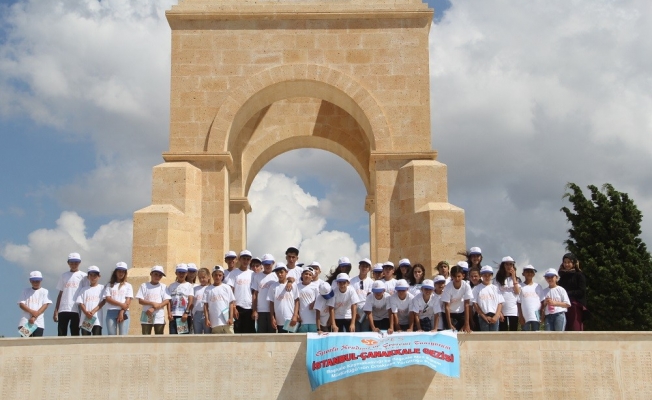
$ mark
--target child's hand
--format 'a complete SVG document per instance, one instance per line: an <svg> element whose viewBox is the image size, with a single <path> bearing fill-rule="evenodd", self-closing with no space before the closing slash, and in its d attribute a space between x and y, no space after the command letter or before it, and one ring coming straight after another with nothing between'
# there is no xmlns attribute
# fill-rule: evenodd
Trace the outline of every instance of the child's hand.
<svg viewBox="0 0 652 400"><path fill-rule="evenodd" d="M239 313L237 309L237 308L234 309L233 318L237 320L237 319L241 318L239 317Z"/></svg>
<svg viewBox="0 0 652 400"><path fill-rule="evenodd" d="M227 322L229 326L232 326L233 324L234 323L232 318L229 318L229 320Z"/></svg>
<svg viewBox="0 0 652 400"><path fill-rule="evenodd" d="M356 332L355 328L355 324L353 321L350 325L350 331L348 332Z"/></svg>
<svg viewBox="0 0 652 400"><path fill-rule="evenodd" d="M292 318L289 325L293 327L297 324L298 320L297 322L297 319L293 318L293 320Z"/></svg>
<svg viewBox="0 0 652 400"><path fill-rule="evenodd" d="M207 318L205 318L205 323L206 327L211 328L211 323L209 319Z"/></svg>
<svg viewBox="0 0 652 400"><path fill-rule="evenodd" d="M390 329L387 330L388 334L390 334L394 333L394 330L390 328Z"/></svg>
<svg viewBox="0 0 652 400"><path fill-rule="evenodd" d="M331 331L335 333L339 332L339 327L338 329L337 325L332 325L331 330L333 330Z"/></svg>
<svg viewBox="0 0 652 400"><path fill-rule="evenodd" d="M252 312L251 316L252 320L258 320L258 312L256 311L252 311Z"/></svg>
<svg viewBox="0 0 652 400"><path fill-rule="evenodd" d="M156 311L157 310L153 307L150 307L146 312L147 315L151 317Z"/></svg>
<svg viewBox="0 0 652 400"><path fill-rule="evenodd" d="M36 319L36 317L32 316L29 320L28 322L31 324L34 324Z"/></svg>

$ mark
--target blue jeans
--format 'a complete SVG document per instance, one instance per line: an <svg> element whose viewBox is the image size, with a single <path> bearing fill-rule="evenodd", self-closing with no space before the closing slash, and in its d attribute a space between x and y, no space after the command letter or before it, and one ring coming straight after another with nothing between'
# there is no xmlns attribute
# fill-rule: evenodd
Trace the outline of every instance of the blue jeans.
<svg viewBox="0 0 652 400"><path fill-rule="evenodd" d="M559 312L559 313L547 315L545 317L545 331L564 331L566 322L565 312Z"/></svg>
<svg viewBox="0 0 652 400"><path fill-rule="evenodd" d="M194 334L210 334L212 328L206 327L205 320L205 315L203 311L193 312L193 322Z"/></svg>
<svg viewBox="0 0 652 400"><path fill-rule="evenodd" d="M129 311L125 311L124 316L125 318L123 322L119 323L117 321L120 310L107 310L106 319L105 317L107 331L107 335L117 335L118 329L120 335L127 335L129 332L130 323L131 319L129 317Z"/></svg>
<svg viewBox="0 0 652 400"><path fill-rule="evenodd" d="M499 321L498 319L495 323L491 324L487 322L482 318L480 316L479 321L480 331L499 331Z"/></svg>
<svg viewBox="0 0 652 400"><path fill-rule="evenodd" d="M522 327L522 331L539 331L540 329L540 322L538 321L527 321Z"/></svg>

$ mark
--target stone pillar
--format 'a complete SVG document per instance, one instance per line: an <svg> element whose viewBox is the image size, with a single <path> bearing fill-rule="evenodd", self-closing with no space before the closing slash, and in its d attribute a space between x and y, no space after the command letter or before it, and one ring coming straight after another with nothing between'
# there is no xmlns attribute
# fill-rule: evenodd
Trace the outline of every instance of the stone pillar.
<svg viewBox="0 0 652 400"><path fill-rule="evenodd" d="M247 244L247 231L246 227L247 219L247 215L252 210L248 200L246 197L232 197L230 201L229 228L229 243L230 249L238 252L246 248Z"/></svg>

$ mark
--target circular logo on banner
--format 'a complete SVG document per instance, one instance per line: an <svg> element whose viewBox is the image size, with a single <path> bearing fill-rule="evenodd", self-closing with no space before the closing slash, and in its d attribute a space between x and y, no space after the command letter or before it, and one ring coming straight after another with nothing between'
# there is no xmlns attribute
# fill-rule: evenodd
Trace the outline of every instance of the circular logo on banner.
<svg viewBox="0 0 652 400"><path fill-rule="evenodd" d="M378 344L378 341L377 341L373 339L362 339L361 342L366 345L371 346Z"/></svg>

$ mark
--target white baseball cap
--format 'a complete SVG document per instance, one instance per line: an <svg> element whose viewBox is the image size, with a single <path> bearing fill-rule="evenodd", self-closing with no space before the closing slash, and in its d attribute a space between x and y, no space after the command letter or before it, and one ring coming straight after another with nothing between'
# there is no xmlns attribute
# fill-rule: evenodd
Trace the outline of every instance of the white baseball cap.
<svg viewBox="0 0 652 400"><path fill-rule="evenodd" d="M477 247L471 247L469 251L469 255L477 255L475 254L481 255L482 253L482 252L481 248Z"/></svg>
<svg viewBox="0 0 652 400"><path fill-rule="evenodd" d="M395 268L394 264L391 261L387 261L383 263L383 267L388 266L392 266L390 267Z"/></svg>
<svg viewBox="0 0 652 400"><path fill-rule="evenodd" d="M223 267L219 265L215 265L213 269L213 272L218 271L223 272L225 271Z"/></svg>
<svg viewBox="0 0 652 400"><path fill-rule="evenodd" d="M128 270L128 265L124 262L118 262L116 265L115 269L118 270Z"/></svg>
<svg viewBox="0 0 652 400"><path fill-rule="evenodd" d="M282 269L286 271L288 271L288 270L287 266L283 263L277 263L273 270L274 272Z"/></svg>
<svg viewBox="0 0 652 400"><path fill-rule="evenodd" d="M32 271L31 273L30 271L30 276L29 280L32 281L40 281L43 279L42 275L40 271Z"/></svg>
<svg viewBox="0 0 652 400"><path fill-rule="evenodd" d="M513 263L515 262L513 258L509 256L507 256L502 258L502 262L509 262Z"/></svg>
<svg viewBox="0 0 652 400"><path fill-rule="evenodd" d="M459 261L457 264L457 266L461 267L463 271L468 271L469 267L468 268L468 263L465 261Z"/></svg>
<svg viewBox="0 0 652 400"><path fill-rule="evenodd" d="M257 262L262 263L262 259L259 257L252 257L252 264L255 261L259 261Z"/></svg>
<svg viewBox="0 0 652 400"><path fill-rule="evenodd" d="M310 266L303 269L302 274L307 272L311 273L312 276L316 275L316 270L311 267Z"/></svg>
<svg viewBox="0 0 652 400"><path fill-rule="evenodd" d="M534 271L535 274L538 271L531 265L525 265L527 266L523 267L523 271L528 270Z"/></svg>
<svg viewBox="0 0 652 400"><path fill-rule="evenodd" d="M376 263L374 266L372 271L375 272L383 272L383 264L381 263Z"/></svg>
<svg viewBox="0 0 652 400"><path fill-rule="evenodd" d="M166 276L166 275L162 266L157 266L159 265L152 267L150 274L154 272L156 272L160 273L164 276Z"/></svg>
<svg viewBox="0 0 652 400"><path fill-rule="evenodd" d="M231 250L227 252L224 257L225 259L228 258L237 258L237 254L235 253L236 252Z"/></svg>
<svg viewBox="0 0 652 400"><path fill-rule="evenodd" d="M187 271L190 272L197 272L198 268L197 270L196 264L192 263L187 263Z"/></svg>
<svg viewBox="0 0 652 400"><path fill-rule="evenodd" d="M384 282L380 280L377 280L373 282L371 291L374 293L380 293L385 292L386 288L386 286Z"/></svg>
<svg viewBox="0 0 652 400"><path fill-rule="evenodd" d="M424 289L430 289L434 290L434 282L431 280L427 279L422 282L422 284L421 288Z"/></svg>
<svg viewBox="0 0 652 400"><path fill-rule="evenodd" d="M350 278L348 274L346 273L341 273L337 275L336 281L339 282L345 282L343 281L349 282L350 280Z"/></svg>
<svg viewBox="0 0 652 400"><path fill-rule="evenodd" d="M480 274L486 274L488 273L493 274L494 272L493 268L487 264L480 269Z"/></svg>
<svg viewBox="0 0 652 400"><path fill-rule="evenodd" d="M274 256L271 254L267 253L262 256L262 264L266 265L273 264L275 263Z"/></svg>
<svg viewBox="0 0 652 400"><path fill-rule="evenodd" d="M100 269L96 266L93 265L88 267L88 273L90 273L92 272L100 274Z"/></svg>
<svg viewBox="0 0 652 400"><path fill-rule="evenodd" d="M187 264L183 263L181 263L176 266L175 272L186 272L188 271L188 267Z"/></svg>
<svg viewBox="0 0 652 400"><path fill-rule="evenodd" d="M351 265L351 263L348 257L341 257L338 261L338 266L345 265Z"/></svg>
<svg viewBox="0 0 652 400"><path fill-rule="evenodd" d="M401 279L397 281L395 288L395 290L407 290L409 289L409 285L408 283L405 279Z"/></svg>
<svg viewBox="0 0 652 400"><path fill-rule="evenodd" d="M434 282L433 283L445 282L446 280L446 278L442 275L436 275L433 279Z"/></svg>
<svg viewBox="0 0 652 400"><path fill-rule="evenodd" d="M372 265L371 260L367 258L363 258L363 259L359 261L359 264L365 263L369 265L370 266Z"/></svg>
<svg viewBox="0 0 652 400"><path fill-rule="evenodd" d="M332 289L330 284L327 282L322 282L319 287L319 292L325 299L329 299L333 297L334 297L334 293Z"/></svg>
<svg viewBox="0 0 652 400"><path fill-rule="evenodd" d="M544 274L544 277L559 276L557 270L554 269L554 268L550 268L546 270Z"/></svg>
<svg viewBox="0 0 652 400"><path fill-rule="evenodd" d="M410 260L406 258L399 260L399 267L404 265L411 266Z"/></svg>
<svg viewBox="0 0 652 400"><path fill-rule="evenodd" d="M240 257L244 257L242 256L248 257L252 257L252 253L248 250L242 250L240 253Z"/></svg>
<svg viewBox="0 0 652 400"><path fill-rule="evenodd" d="M315 261L314 261L308 266L311 267L316 267L321 270L321 266L319 262Z"/></svg>
<svg viewBox="0 0 652 400"><path fill-rule="evenodd" d="M81 262L81 258L79 253L70 253L68 256L68 261L79 262Z"/></svg>

